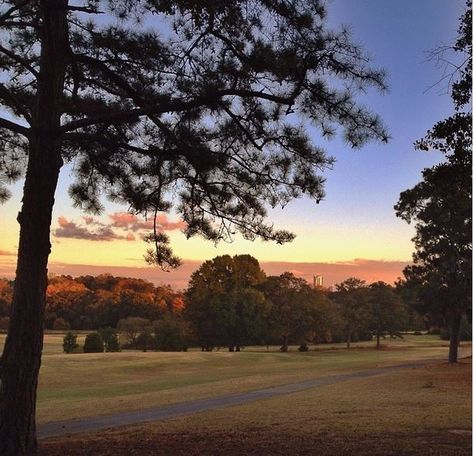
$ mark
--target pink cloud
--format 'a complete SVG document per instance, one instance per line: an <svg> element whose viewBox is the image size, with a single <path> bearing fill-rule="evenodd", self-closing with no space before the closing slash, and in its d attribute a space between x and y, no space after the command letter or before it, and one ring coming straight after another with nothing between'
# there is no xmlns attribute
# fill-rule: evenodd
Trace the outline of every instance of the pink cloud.
<svg viewBox="0 0 474 456"><path fill-rule="evenodd" d="M53 232L56 237L61 238L68 238L95 241L102 241L125 240L130 241L136 238L132 235L120 235L107 226L99 226L95 229L91 229L88 227L77 224L60 215L58 219L59 227ZM86 225L88 222L86 219Z"/></svg>
<svg viewBox="0 0 474 456"><path fill-rule="evenodd" d="M18 255L14 252L5 250L0 250L0 256L15 256Z"/></svg>
<svg viewBox="0 0 474 456"><path fill-rule="evenodd" d="M133 214L126 212L117 212L113 214L109 214L109 217L112 221L111 227L120 228L133 231L148 230L148 231L153 230L154 223L152 219L144 220ZM184 221L173 222L169 221L167 215L163 213L157 214L157 228L161 231L171 231L179 229L183 229L187 226Z"/></svg>

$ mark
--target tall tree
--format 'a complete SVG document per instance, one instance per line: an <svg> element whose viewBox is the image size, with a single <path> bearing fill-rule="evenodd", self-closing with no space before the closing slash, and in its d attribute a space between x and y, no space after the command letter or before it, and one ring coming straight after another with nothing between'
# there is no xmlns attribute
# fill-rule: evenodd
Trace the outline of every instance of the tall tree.
<svg viewBox="0 0 474 456"><path fill-rule="evenodd" d="M192 275L186 295L185 315L193 328L199 342L203 349L211 349L216 346L227 345L231 351L235 349L240 350L240 346L258 340L263 326L263 321L267 312L267 306L263 294L255 288L265 280L265 274L261 269L257 260L249 255L237 255L233 257L224 255L205 262Z"/></svg>
<svg viewBox="0 0 474 456"><path fill-rule="evenodd" d="M334 299L338 306L344 332L346 339L346 346L349 350L354 333L367 325L370 312L368 301L367 287L365 281L357 278L351 277L340 283L335 285L336 291L334 295Z"/></svg>
<svg viewBox="0 0 474 456"><path fill-rule="evenodd" d="M472 277L472 119L470 109L470 103L472 91L472 15L471 2L468 0L466 12L461 16L458 39L452 49L462 55L462 63L456 66L459 70L458 78L452 87L451 96L454 103L455 113L446 119L439 122L429 131L426 136L415 144L418 149L441 151L445 159L441 164L424 170L422 174L423 180L413 188L402 192L395 208L397 215L408 222L415 221L416 234L414 238L415 250L413 257L413 264L404 270L406 281L417 283L421 291L420 298L431 313L442 315L450 333L449 363L457 362L461 320L471 307Z"/></svg>
<svg viewBox="0 0 474 456"><path fill-rule="evenodd" d="M75 205L91 212L101 211L101 194L128 205L133 212L151 215L174 208L186 223L186 236L199 234L213 241L230 238L237 229L249 240L258 237L283 243L294 236L265 222L267 206L285 205L291 199L305 194L317 201L324 197L323 178L319 173L334 162L308 136L309 125L318 127L322 136L332 135L339 126L350 146L359 147L370 139L388 139L379 119L356 103L353 93L371 86L384 90L384 72L370 68L365 54L351 40L347 31L331 32L325 25L326 12L320 0L204 2L200 0L82 0L70 4L68 0L5 1L0 4L0 67L3 73L0 89L0 103L7 113L0 120L0 181L18 178L26 168L22 207L18 217L20 233L16 278L8 338L3 351L0 398L0 454L16 455L36 453L35 404L38 373L40 366L51 217L58 175L64 163L74 163L75 181L69 191ZM167 237L157 229L147 238L153 247L146 258L167 267L180 264L169 247ZM9 194L3 186L0 196L4 200Z"/></svg>
<svg viewBox="0 0 474 456"><path fill-rule="evenodd" d="M318 310L316 306L320 304L323 299L322 294L312 288L305 279L294 276L291 272L287 272L279 276L271 276L260 286L263 292L269 302L270 306L269 323L271 326L274 337L282 343L281 351L287 352L289 347L290 342L302 343L306 342L310 332L315 329Z"/></svg>
<svg viewBox="0 0 474 456"><path fill-rule="evenodd" d="M401 331L406 329L408 319L408 315L400 297L395 291L394 287L380 281L369 285L368 290L369 315L367 327L370 332L376 338L376 348L380 350L380 338L388 336L392 338L402 338Z"/></svg>

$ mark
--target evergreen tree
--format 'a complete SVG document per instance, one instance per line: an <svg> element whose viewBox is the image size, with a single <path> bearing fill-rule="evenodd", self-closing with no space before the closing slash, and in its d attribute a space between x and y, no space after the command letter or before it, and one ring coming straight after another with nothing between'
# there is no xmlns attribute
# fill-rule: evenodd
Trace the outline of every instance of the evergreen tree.
<svg viewBox="0 0 474 456"><path fill-rule="evenodd" d="M413 264L404 270L406 280L411 288L420 290L419 296L425 310L432 314L441 315L450 332L449 363L457 363L460 325L463 315L469 315L472 304L472 117L469 107L472 91L472 17L471 2L468 0L466 11L460 20L459 36L452 50L461 53L463 59L457 81L453 84L451 94L456 112L448 118L437 123L415 146L422 150L437 150L444 154L445 160L437 166L423 170L423 180L413 188L402 192L395 208L397 215L408 222L416 221L415 250L413 257Z"/></svg>
<svg viewBox="0 0 474 456"><path fill-rule="evenodd" d="M73 353L79 346L77 343L77 336L71 332L67 332L64 337L63 340L63 351L66 353Z"/></svg>
<svg viewBox="0 0 474 456"><path fill-rule="evenodd" d="M84 348L84 353L100 353L104 352L104 347L105 349L103 338L99 332L88 333L85 339Z"/></svg>
<svg viewBox="0 0 474 456"><path fill-rule="evenodd" d="M326 12L320 0L203 2L199 0L84 0L71 3L67 0L5 1L0 4L0 66L3 76L0 86L0 102L6 114L0 118L0 182L21 177L26 169L21 211L18 217L20 232L17 270L8 336L3 353L0 398L0 454L31 455L36 452L35 407L37 381L41 357L51 218L59 172L64 164L74 163L75 180L69 191L75 205L93 213L101 210L101 194L128 205L133 212L155 216L174 207L186 223L186 236L199 234L213 241L230 238L237 229L249 240L258 237L283 243L294 236L265 222L267 206L285 205L291 199L305 194L317 201L324 197L322 171L334 161L308 138L309 125L316 127L324 137L333 134L338 126L350 146L358 147L371 139L387 140L378 118L356 103L353 93L374 86L384 90L384 72L372 69L360 48L352 43L348 31L336 32L326 29ZM146 258L167 268L179 265L157 223ZM8 197L8 190L2 186L1 199Z"/></svg>

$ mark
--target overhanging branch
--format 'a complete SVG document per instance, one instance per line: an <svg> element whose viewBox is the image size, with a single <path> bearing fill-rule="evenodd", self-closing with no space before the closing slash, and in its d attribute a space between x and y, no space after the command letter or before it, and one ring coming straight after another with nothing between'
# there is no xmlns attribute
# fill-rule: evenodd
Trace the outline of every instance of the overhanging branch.
<svg viewBox="0 0 474 456"><path fill-rule="evenodd" d="M29 137L30 129L22 126L16 123L3 118L0 118L0 128L5 128L15 133L19 133L28 138Z"/></svg>
<svg viewBox="0 0 474 456"><path fill-rule="evenodd" d="M123 122L135 120L142 116L148 116L173 112L180 112L202 107L215 105L221 98L228 96L234 96L242 98L257 98L266 100L281 104L290 105L294 101L290 98L280 96L258 91L233 89L225 89L201 96L188 101L180 100L171 100L160 105L155 106L135 108L130 110L118 111L72 121L65 124L60 128L60 132L64 133L93 125L123 121Z"/></svg>

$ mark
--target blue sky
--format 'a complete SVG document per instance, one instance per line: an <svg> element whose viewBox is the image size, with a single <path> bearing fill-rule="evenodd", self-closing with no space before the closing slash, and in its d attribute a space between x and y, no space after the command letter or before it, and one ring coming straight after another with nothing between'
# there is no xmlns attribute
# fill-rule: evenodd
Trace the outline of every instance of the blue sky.
<svg viewBox="0 0 474 456"><path fill-rule="evenodd" d="M169 232L178 256L195 263L222 254L250 253L263 262L317 263L320 274L324 263L351 263L355 258L400 265L411 260L413 228L396 218L393 208L401 192L417 183L421 177L421 170L436 163L441 158L438 153L414 151L413 142L423 136L432 125L452 113L451 101L442 84L427 90L442 77L443 71L435 62L426 60L429 51L443 44L453 43L457 35L458 21L466 2L459 0L328 0L328 20L331 27L338 29L342 24L349 26L354 37L372 57L373 65L387 69L389 92L382 94L372 90L360 97L363 103L381 116L392 138L389 144L370 143L359 150L352 150L337 137L329 141L313 138L323 144L329 154L337 158L335 169L325 172L327 198L317 206L306 198L293 202L284 211L274 210L269 213L276 226L288 228L298 235L292 244L281 246L256 241L252 243L237 238L233 244L221 244L217 247L199 238L186 241L178 229ZM143 266L142 257L145 247L141 241L129 242L122 240L103 242L73 239L58 239L53 236L52 264L72 264L135 267ZM21 182L13 187L14 197L1 208L0 231L0 252L16 252L18 226L15 221L21 198ZM59 183L53 217L53 230L57 228L59 216L79 223L83 214L73 208L67 194L69 182L68 170L64 169ZM108 221L108 214L126 211L126 207L107 204L103 220ZM11 274L13 262L11 257L9 267L0 267L0 275ZM173 281L171 274L164 279L158 270L155 279Z"/></svg>

